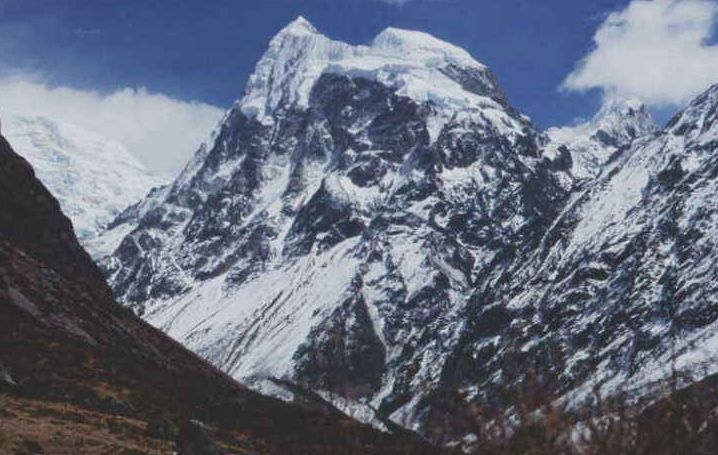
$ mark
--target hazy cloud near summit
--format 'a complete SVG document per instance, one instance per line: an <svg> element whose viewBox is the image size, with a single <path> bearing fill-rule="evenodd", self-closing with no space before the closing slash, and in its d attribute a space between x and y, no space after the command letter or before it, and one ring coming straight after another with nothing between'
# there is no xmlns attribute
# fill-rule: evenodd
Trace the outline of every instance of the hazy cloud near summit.
<svg viewBox="0 0 718 455"><path fill-rule="evenodd" d="M149 93L146 89L123 88L107 95L66 87L51 87L30 77L8 77L0 80L0 119L4 111L27 115L45 116L60 121L71 123L121 143L152 171L173 175L183 166L216 126L224 113L223 109L200 102L188 102L174 99L161 94Z"/></svg>
<svg viewBox="0 0 718 455"><path fill-rule="evenodd" d="M718 0L633 0L625 9L610 14L599 27L594 37L595 47L577 66L561 85L563 89L574 91L584 91L597 88L612 96L637 96L648 104L658 107L682 106L693 97L718 82L718 46L710 43L718 15Z"/></svg>

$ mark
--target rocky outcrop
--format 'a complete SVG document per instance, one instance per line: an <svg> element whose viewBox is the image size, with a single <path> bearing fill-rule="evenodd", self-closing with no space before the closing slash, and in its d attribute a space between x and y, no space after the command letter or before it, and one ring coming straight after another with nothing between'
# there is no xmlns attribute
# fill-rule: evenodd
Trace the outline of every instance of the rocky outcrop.
<svg viewBox="0 0 718 455"><path fill-rule="evenodd" d="M202 423L195 420L190 420L181 426L176 443L176 448L178 455L221 455L219 447L215 441L211 439Z"/></svg>

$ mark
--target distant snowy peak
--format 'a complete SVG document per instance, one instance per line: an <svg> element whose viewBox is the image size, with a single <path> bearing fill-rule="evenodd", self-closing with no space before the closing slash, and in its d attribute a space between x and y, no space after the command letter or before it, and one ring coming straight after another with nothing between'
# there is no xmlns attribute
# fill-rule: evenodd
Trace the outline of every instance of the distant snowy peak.
<svg viewBox="0 0 718 455"><path fill-rule="evenodd" d="M547 147L547 156L559 156L566 151L570 152L572 164L571 172L578 178L589 178L598 175L606 164L616 152L629 145L636 139L656 132L658 127L646 107L640 100L633 98L607 100L599 111L590 121L574 126L549 129L546 133L549 139L549 143Z"/></svg>
<svg viewBox="0 0 718 455"><path fill-rule="evenodd" d="M593 131L592 138L609 143L628 142L641 136L652 133L658 130L656 123L644 104L639 99L631 98L632 99L613 100L606 102L591 122Z"/></svg>
<svg viewBox="0 0 718 455"><path fill-rule="evenodd" d="M478 111L484 109L502 109L507 103L494 78L485 66L474 59L467 51L425 33L391 28L384 30L368 45L355 46L327 38L305 19L300 17L281 30L270 42L269 48L258 64L248 83L245 94L239 103L241 111L247 116L257 118L264 122L271 122L272 113L280 107L304 109L308 106L312 88L323 73L341 74L377 81L418 102L431 104L436 110L452 111Z"/></svg>
<svg viewBox="0 0 718 455"><path fill-rule="evenodd" d="M163 179L153 175L121 145L92 132L87 131L79 127L39 116L26 116L7 114L2 117L2 132L18 153L30 162L39 178L60 202L63 210L71 219L79 239L85 244L92 239L125 208L143 198L152 187L163 183Z"/></svg>

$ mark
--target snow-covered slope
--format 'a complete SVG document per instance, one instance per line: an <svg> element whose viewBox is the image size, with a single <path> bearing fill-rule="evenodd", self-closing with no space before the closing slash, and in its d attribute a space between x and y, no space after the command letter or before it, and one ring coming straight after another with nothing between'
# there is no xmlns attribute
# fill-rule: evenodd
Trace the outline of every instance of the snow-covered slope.
<svg viewBox="0 0 718 455"><path fill-rule="evenodd" d="M6 114L2 120L2 131L18 152L31 163L38 177L58 199L64 212L71 218L77 235L86 246L90 245L99 232L123 210L145 197L151 188L162 183L162 179L150 173L121 145L75 126L40 116L25 116Z"/></svg>
<svg viewBox="0 0 718 455"><path fill-rule="evenodd" d="M659 134L643 108L631 102L607 108L587 126L542 135L508 103L488 69L461 50L426 34L390 29L381 33L369 46L354 46L329 40L301 18L279 33L258 65L245 94L175 182L124 213L109 232L130 232L104 265L117 298L227 372L260 388L273 377L301 384L326 396L343 396L336 404L345 409L377 410L380 417L426 432L461 420L465 402L501 405L505 393L531 366L553 374L560 392L576 395L595 378L611 382L645 373L641 359L654 355L665 342L666 320L653 311L664 250L675 248L672 231L655 227L680 190L694 215L710 212L712 176L707 167L702 175L706 190L683 185L658 190L661 180L672 184L711 162L713 99L698 100L668 131ZM715 319L708 310L681 334L686 339L699 333ZM713 265L693 262L682 279L689 283L712 270ZM713 234L700 234L690 248L713 249L699 241ZM674 171L669 156L680 156L681 171Z"/></svg>
<svg viewBox="0 0 718 455"><path fill-rule="evenodd" d="M512 347L542 371L550 371L573 401L592 395L597 385L605 395L621 391L645 394L670 375L672 366L699 378L716 371L714 354L716 342L718 254L717 206L714 197L718 188L718 85L697 98L662 131L635 140L630 148L613 160L598 178L582 186L566 203L562 211L542 237L539 247L509 266L504 272L512 277L505 282L487 281L479 295L501 307L503 318L492 344L497 353ZM514 381L505 373L491 377L492 372L500 371L505 358L495 355L464 380L475 399L487 399L487 393ZM475 333L466 332L463 346L455 352L455 368L466 364L465 359L482 346Z"/></svg>

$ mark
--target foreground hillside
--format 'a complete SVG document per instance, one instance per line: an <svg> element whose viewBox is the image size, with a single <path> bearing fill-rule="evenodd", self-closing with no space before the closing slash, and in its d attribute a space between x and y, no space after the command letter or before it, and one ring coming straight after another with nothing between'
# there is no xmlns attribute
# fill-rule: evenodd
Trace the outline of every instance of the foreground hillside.
<svg viewBox="0 0 718 455"><path fill-rule="evenodd" d="M175 446L203 440L194 419L204 422L208 431L226 453L430 453L426 447L410 437L385 435L341 416L281 402L252 393L113 302L103 277L78 243L68 219L61 213L58 203L37 180L29 164L13 152L5 138L0 138L0 327L0 453L171 453Z"/></svg>

